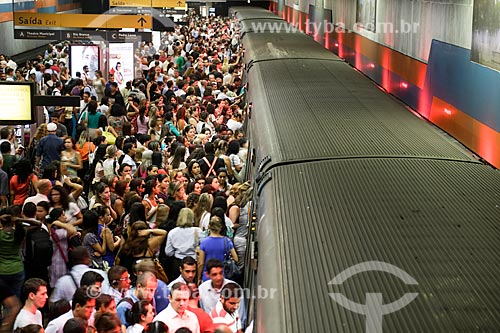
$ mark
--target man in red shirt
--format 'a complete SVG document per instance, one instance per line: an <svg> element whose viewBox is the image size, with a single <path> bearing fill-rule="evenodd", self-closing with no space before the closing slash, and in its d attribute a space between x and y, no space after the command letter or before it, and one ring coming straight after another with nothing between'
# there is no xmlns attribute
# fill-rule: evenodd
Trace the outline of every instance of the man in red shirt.
<svg viewBox="0 0 500 333"><path fill-rule="evenodd" d="M188 310L194 313L197 317L199 322L200 328L200 333L214 333L214 327L212 319L203 309L199 308L199 291L196 283L188 283L188 287L190 291L190 295L188 305Z"/></svg>

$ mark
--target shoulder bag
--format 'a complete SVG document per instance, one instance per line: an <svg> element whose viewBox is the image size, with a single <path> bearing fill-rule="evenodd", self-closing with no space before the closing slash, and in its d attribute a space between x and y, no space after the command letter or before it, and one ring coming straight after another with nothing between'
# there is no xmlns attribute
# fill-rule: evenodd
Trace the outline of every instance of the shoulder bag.
<svg viewBox="0 0 500 333"><path fill-rule="evenodd" d="M224 277L228 279L231 279L238 274L238 268L231 255L231 251L227 237L224 237Z"/></svg>

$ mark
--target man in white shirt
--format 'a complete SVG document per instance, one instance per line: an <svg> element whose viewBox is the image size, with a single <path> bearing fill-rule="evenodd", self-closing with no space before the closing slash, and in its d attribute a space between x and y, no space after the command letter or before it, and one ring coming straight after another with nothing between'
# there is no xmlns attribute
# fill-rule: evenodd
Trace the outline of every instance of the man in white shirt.
<svg viewBox="0 0 500 333"><path fill-rule="evenodd" d="M224 270L224 265L220 260L212 258L206 262L206 273L210 280L204 281L199 287L201 309L210 314L211 312L216 306L221 297L221 292L224 286L229 283L235 283L231 280L225 279L223 274ZM246 320L246 315L244 299L241 296L238 312L242 325L244 325Z"/></svg>
<svg viewBox="0 0 500 333"><path fill-rule="evenodd" d="M137 166L134 160L134 157L136 152L136 148L135 148L133 143L126 143L123 148L124 156L123 160L120 165L125 164L131 166L132 172L132 174L134 174L137 168Z"/></svg>
<svg viewBox="0 0 500 333"><path fill-rule="evenodd" d="M198 318L195 314L187 309L189 301L190 292L187 285L179 282L173 285L169 297L170 302L167 308L159 313L154 319L154 321L163 321L168 327L170 332L174 332L181 327L185 327L191 330L192 333L200 333Z"/></svg>
<svg viewBox="0 0 500 333"><path fill-rule="evenodd" d="M106 281L107 277L102 270L92 269L89 266L91 262L90 254L88 249L82 246L79 246L69 253L69 262L73 263L70 273L61 277L57 282L51 295L50 300L52 303L62 299L71 300L75 292L80 286L81 277L88 271L94 271L101 275Z"/></svg>
<svg viewBox="0 0 500 333"><path fill-rule="evenodd" d="M51 191L52 187L52 182L48 179L40 179L36 184L36 189L38 193L34 196L28 197L25 201L23 205L23 207L27 204L25 203L31 202L35 204L36 206L40 202L44 201L49 202L48 196Z"/></svg>
<svg viewBox="0 0 500 333"><path fill-rule="evenodd" d="M38 309L43 308L48 298L47 291L47 284L44 280L37 278L27 279L24 284L23 289L23 296L26 300L25 304L17 316L14 325L13 329L22 328L30 324L37 324L43 327L42 314Z"/></svg>
<svg viewBox="0 0 500 333"><path fill-rule="evenodd" d="M233 333L242 333L242 327L238 312L237 312L243 292L238 284L231 282L222 287L220 299L210 313L210 315L213 321L214 327L218 327L219 325L223 325L229 327Z"/></svg>
<svg viewBox="0 0 500 333"><path fill-rule="evenodd" d="M70 311L64 314L49 322L47 328L45 329L45 333L63 333L63 329L65 324L69 319L74 318L80 318L88 322L90 326L94 323L89 322L89 321L95 308L95 304L96 300L95 297L91 297L87 291L88 289L86 286L81 288L77 289L73 296L72 301L72 307Z"/></svg>
<svg viewBox="0 0 500 333"><path fill-rule="evenodd" d="M197 264L195 260L190 256L186 256L181 260L181 264L179 268L180 272L181 273L179 277L174 280L168 285L169 289L172 289L172 286L176 283L180 282L185 284L194 283L195 281L194 282L196 275L196 268Z"/></svg>

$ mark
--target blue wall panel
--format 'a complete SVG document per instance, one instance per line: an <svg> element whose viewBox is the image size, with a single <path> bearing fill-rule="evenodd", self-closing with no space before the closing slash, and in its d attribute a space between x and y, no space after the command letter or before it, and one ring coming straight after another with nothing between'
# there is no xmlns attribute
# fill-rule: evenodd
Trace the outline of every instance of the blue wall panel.
<svg viewBox="0 0 500 333"><path fill-rule="evenodd" d="M33 9L35 6L35 1L26 1L24 2L19 2L14 4L14 11L18 11L27 10ZM0 13L3 13L12 12L12 3L4 3L0 4Z"/></svg>
<svg viewBox="0 0 500 333"><path fill-rule="evenodd" d="M439 41L433 39L426 76L426 86L433 95L453 105L470 116L490 127L500 132L500 72L488 68L470 61L470 50L459 47Z"/></svg>
<svg viewBox="0 0 500 333"><path fill-rule="evenodd" d="M47 7L39 8L38 11L40 13L57 13L57 7L55 6L51 6Z"/></svg>

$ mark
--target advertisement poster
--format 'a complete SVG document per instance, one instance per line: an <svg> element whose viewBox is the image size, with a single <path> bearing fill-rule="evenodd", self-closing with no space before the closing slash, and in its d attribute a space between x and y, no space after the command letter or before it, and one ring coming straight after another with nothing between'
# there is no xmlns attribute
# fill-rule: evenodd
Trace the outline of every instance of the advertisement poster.
<svg viewBox="0 0 500 333"><path fill-rule="evenodd" d="M71 54L70 60L71 66L71 73L72 77L76 77L76 72L83 73L83 66L89 66L89 74L91 78L95 77L94 72L99 69L99 47L95 45L72 45L70 50Z"/></svg>
<svg viewBox="0 0 500 333"><path fill-rule="evenodd" d="M359 27L370 31L375 32L376 28L376 14L377 0L357 0L356 21Z"/></svg>
<svg viewBox="0 0 500 333"><path fill-rule="evenodd" d="M489 0L474 0L473 17L473 25L471 59L473 61L496 70L500 70L500 23L499 19L500 15L500 2Z"/></svg>
<svg viewBox="0 0 500 333"><path fill-rule="evenodd" d="M132 81L134 78L134 43L109 43L109 73L114 75L114 81L118 83L120 89L124 88L127 81Z"/></svg>

